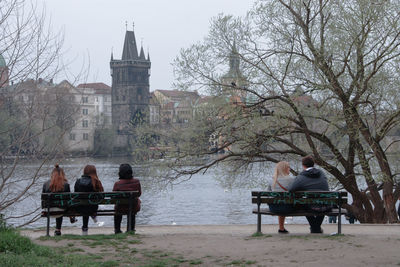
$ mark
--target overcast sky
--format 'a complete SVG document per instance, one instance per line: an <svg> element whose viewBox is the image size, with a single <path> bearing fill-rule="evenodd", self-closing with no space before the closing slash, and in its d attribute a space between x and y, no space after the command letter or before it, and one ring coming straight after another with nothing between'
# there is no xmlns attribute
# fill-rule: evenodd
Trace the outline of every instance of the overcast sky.
<svg viewBox="0 0 400 267"><path fill-rule="evenodd" d="M152 67L151 66L150 88L151 92L157 89L172 89L173 75L172 61L178 54L180 49L202 40L208 32L210 19L220 13L238 15L244 15L251 7L255 0L38 0L45 3L47 15L51 17L53 30L64 29L65 37L64 46L68 50L66 57L75 60L71 67L74 72L79 72L83 57L90 56L90 73L86 82L103 82L111 86L111 80L109 64L112 48L114 53L114 59L121 59L123 44L126 29L125 22L128 21L128 30L132 30L132 22L135 26L134 29L139 52L142 39L146 55L149 48ZM58 77L59 81L66 77Z"/></svg>

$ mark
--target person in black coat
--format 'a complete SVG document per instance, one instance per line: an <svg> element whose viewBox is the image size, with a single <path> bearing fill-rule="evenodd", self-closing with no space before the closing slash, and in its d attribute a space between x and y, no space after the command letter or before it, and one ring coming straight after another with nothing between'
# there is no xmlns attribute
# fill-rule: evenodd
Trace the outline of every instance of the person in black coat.
<svg viewBox="0 0 400 267"><path fill-rule="evenodd" d="M65 174L62 168L60 168L58 164L56 164L51 174L51 179L47 181L43 184L42 193L70 192L70 186L66 178L65 179ZM56 235L61 235L61 229L63 220L63 216L62 215L58 217L56 217L56 229L54 233ZM64 209L56 207L52 208L50 208L50 211L64 211Z"/></svg>
<svg viewBox="0 0 400 267"><path fill-rule="evenodd" d="M87 165L84 169L83 175L76 182L74 188L74 192L104 192L103 187L98 177L96 169L94 165ZM95 216L98 209L98 205L87 205L83 206L79 206L75 209L82 215L83 220L82 231L82 235L87 235L88 231L88 226L89 216Z"/></svg>
<svg viewBox="0 0 400 267"><path fill-rule="evenodd" d="M324 173L320 169L314 168L314 160L312 156L307 156L302 159L302 165L304 170L296 177L294 181L288 189L288 191L292 192L299 191L329 191L329 187ZM324 218L324 214L320 216L306 216L310 226L310 233L323 233L321 226Z"/></svg>

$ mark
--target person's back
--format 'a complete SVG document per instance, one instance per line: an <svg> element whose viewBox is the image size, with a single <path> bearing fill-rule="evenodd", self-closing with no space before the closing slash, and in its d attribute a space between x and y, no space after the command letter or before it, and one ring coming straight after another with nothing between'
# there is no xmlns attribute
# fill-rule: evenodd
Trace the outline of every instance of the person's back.
<svg viewBox="0 0 400 267"><path fill-rule="evenodd" d="M82 176L75 182L74 189L75 192L103 192L104 190L100 180L98 178L96 169L94 165L86 165L83 172L84 172ZM75 208L82 216L83 221L82 232L83 236L88 234L88 221L90 215L95 221L96 213L98 209L98 205L80 205Z"/></svg>
<svg viewBox="0 0 400 267"><path fill-rule="evenodd" d="M324 173L320 170L313 167L310 167L300 173L295 179L291 185L288 189L290 192L301 191L329 191L329 187Z"/></svg>
<svg viewBox="0 0 400 267"><path fill-rule="evenodd" d="M294 177L289 175L281 177L280 177L276 184L271 187L271 190L275 192L286 192L293 182L294 181Z"/></svg>
<svg viewBox="0 0 400 267"><path fill-rule="evenodd" d="M139 180L133 177L133 173L132 168L129 164L121 164L119 168L119 180L115 183L113 187L113 191L138 191L140 197L141 193L141 185ZM121 232L120 228L122 219L122 214L127 214L129 209L129 205L124 205L118 204L120 205L115 205L115 209L117 213L114 217L114 230L116 234ZM129 230L127 227L127 231L134 231L135 219L135 215L140 209L140 199L138 198L131 217L131 227Z"/></svg>
<svg viewBox="0 0 400 267"><path fill-rule="evenodd" d="M291 192L300 191L329 191L329 187L326 178L324 174L321 170L314 168L314 160L311 156L307 156L302 159L302 165L304 170L297 176L291 185L288 190ZM324 214L319 216L306 216L307 219L310 225L310 229L311 233L323 233L321 226L324 218ZM313 204L305 208L314 209Z"/></svg>
<svg viewBox="0 0 400 267"><path fill-rule="evenodd" d="M58 164L56 164L53 170L51 175L51 179L44 183L42 189L42 193L53 193L70 192L70 186L66 178L65 179L65 174L62 168L60 168ZM51 216L56 218L56 226L55 235L61 235L61 228L63 220L63 216L62 215L59 215L55 216ZM50 212L56 212L58 211L63 212L65 209L59 206L60 207L54 207L50 208Z"/></svg>
<svg viewBox="0 0 400 267"><path fill-rule="evenodd" d="M93 186L91 177L87 175L82 175L82 177L77 179L76 183L75 181L74 190L76 192L94 192L94 188Z"/></svg>

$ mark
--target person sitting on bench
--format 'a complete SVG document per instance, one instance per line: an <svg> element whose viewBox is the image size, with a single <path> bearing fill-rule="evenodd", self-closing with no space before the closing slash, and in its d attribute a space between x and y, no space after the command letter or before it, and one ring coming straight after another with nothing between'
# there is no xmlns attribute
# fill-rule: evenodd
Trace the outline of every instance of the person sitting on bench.
<svg viewBox="0 0 400 267"><path fill-rule="evenodd" d="M56 164L51 174L51 179L44 183L43 186L42 193L68 192L70 192L70 186L65 176L64 169L60 168L58 164ZM63 220L63 215L58 215L60 216L54 216L56 219L56 229L54 233L56 237L57 236L61 235L61 228ZM52 207L54 208L50 208L50 212L57 211L64 211L64 209L56 207Z"/></svg>
<svg viewBox="0 0 400 267"><path fill-rule="evenodd" d="M304 170L296 177L294 181L288 189L290 192L301 191L329 191L329 187L325 175L321 170L314 167L314 160L312 156L307 156L302 159L302 166ZM318 216L306 216L310 226L310 233L323 233L321 226L325 215L320 215ZM313 209L313 205L311 205L306 208Z"/></svg>
<svg viewBox="0 0 400 267"><path fill-rule="evenodd" d="M294 177L290 176L290 166L288 162L284 161L279 161L276 165L273 176L273 183L271 189L273 190L271 191L282 192L288 191L288 187L290 186L294 179ZM283 204L269 204L270 210L275 213L280 213L284 214L293 211L294 209L293 205ZM286 234L290 232L285 229L284 224L285 220L285 216L278 216L279 226L278 234Z"/></svg>
<svg viewBox="0 0 400 267"><path fill-rule="evenodd" d="M129 164L121 164L119 168L119 181L115 182L113 187L113 191L138 191L140 197L141 193L141 185L139 180L133 177L133 173L132 168ZM115 205L116 215L114 215L114 230L115 234L121 233L121 228L122 214L127 214L129 207L128 205ZM134 231L135 221L135 216L138 211L140 211L140 200L138 197L137 201L137 205L133 209L131 220L131 230L127 226L127 231Z"/></svg>
<svg viewBox="0 0 400 267"><path fill-rule="evenodd" d="M74 190L76 192L104 192L102 184L97 175L96 169L94 165L86 165L84 169L82 177L78 179L75 183ZM89 216L95 216L98 209L98 205L86 205L84 206L79 206L75 209L82 214L83 222L82 231L82 235L88 235L88 226Z"/></svg>

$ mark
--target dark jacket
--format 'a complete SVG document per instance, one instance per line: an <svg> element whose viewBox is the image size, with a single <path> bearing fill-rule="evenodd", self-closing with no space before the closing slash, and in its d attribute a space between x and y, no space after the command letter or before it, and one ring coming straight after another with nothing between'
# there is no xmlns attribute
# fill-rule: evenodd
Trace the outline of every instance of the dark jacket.
<svg viewBox="0 0 400 267"><path fill-rule="evenodd" d="M94 189L91 178L90 176L81 175L83 176L80 178L75 182L74 189L75 192L94 192Z"/></svg>
<svg viewBox="0 0 400 267"><path fill-rule="evenodd" d="M51 181L49 180L43 184L42 193L53 193L50 189L50 183ZM69 183L65 182L67 183L64 183L64 187L62 191L57 191L60 192L70 192L70 187Z"/></svg>
<svg viewBox="0 0 400 267"><path fill-rule="evenodd" d="M292 192L297 191L329 191L329 187L327 181L327 180L324 174L320 169L312 168L311 169L303 171L297 176L291 185L290 187L289 185L288 191Z"/></svg>
<svg viewBox="0 0 400 267"><path fill-rule="evenodd" d="M75 192L95 192L94 189L91 178L90 176L81 175L83 176L80 178L75 182L74 189ZM77 211L83 215L93 215L97 212L98 208L98 205L89 205L85 206L80 206L76 207L76 211Z"/></svg>
<svg viewBox="0 0 400 267"><path fill-rule="evenodd" d="M132 179L121 179L115 183L113 187L113 191L139 191L139 197L141 194L141 185L139 180L135 178L130 178ZM118 211L122 213L126 213L128 211L129 207L130 206L124 205L116 205L115 208ZM140 199L138 199L136 207L134 209L135 214L136 212L140 211Z"/></svg>

